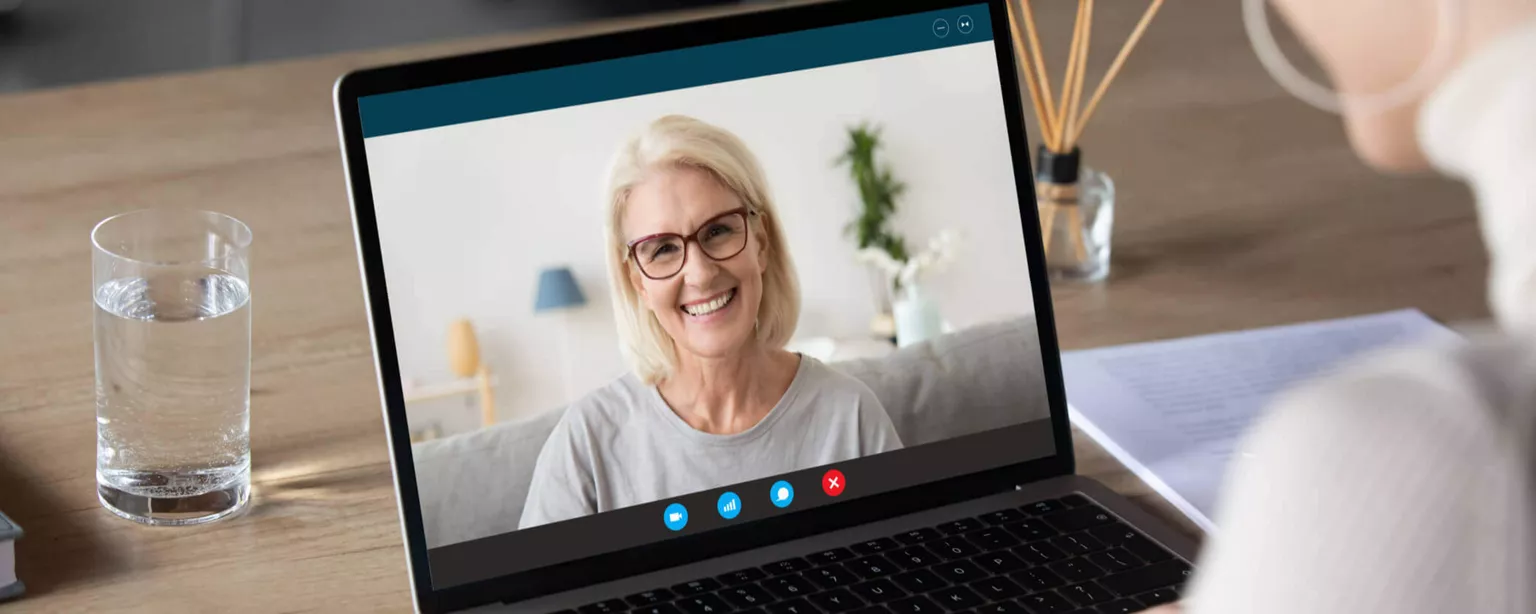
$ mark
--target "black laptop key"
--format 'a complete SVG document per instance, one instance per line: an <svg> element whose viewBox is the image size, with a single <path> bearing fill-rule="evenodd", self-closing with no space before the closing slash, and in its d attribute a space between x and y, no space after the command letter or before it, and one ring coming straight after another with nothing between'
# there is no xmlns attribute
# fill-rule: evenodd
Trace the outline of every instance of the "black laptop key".
<svg viewBox="0 0 1536 614"><path fill-rule="evenodd" d="M906 596L907 592L898 587L889 579L877 579L852 586L851 590L858 596L871 603L882 603Z"/></svg>
<svg viewBox="0 0 1536 614"><path fill-rule="evenodd" d="M1029 565L1012 553L1004 551L988 553L974 557L971 560L989 572L996 574L1004 574L1024 568Z"/></svg>
<svg viewBox="0 0 1536 614"><path fill-rule="evenodd" d="M1177 601L1179 597L1178 593L1172 588L1164 588L1141 594L1137 596L1136 600L1144 606L1148 608Z"/></svg>
<svg viewBox="0 0 1536 614"><path fill-rule="evenodd" d="M989 575L976 565L966 560L953 560L935 566L931 569L948 581L954 583L964 583L983 578Z"/></svg>
<svg viewBox="0 0 1536 614"><path fill-rule="evenodd" d="M900 548L900 544L889 538L880 538L856 544L851 547L856 553L865 554L871 554L889 551Z"/></svg>
<svg viewBox="0 0 1536 614"><path fill-rule="evenodd" d="M768 577L765 572L757 568L746 568L718 576L715 578L726 586L732 586L756 581Z"/></svg>
<svg viewBox="0 0 1536 614"><path fill-rule="evenodd" d="M1110 602L1098 605L1093 611L1099 614L1133 614L1147 609L1138 601L1130 599L1119 599Z"/></svg>
<svg viewBox="0 0 1536 614"><path fill-rule="evenodd" d="M1182 585L1188 575L1189 567L1177 561L1168 561L1103 577L1099 581L1102 585L1120 596L1132 596L1169 586Z"/></svg>
<svg viewBox="0 0 1536 614"><path fill-rule="evenodd" d="M1105 575L1105 570L1086 559L1078 558L1073 558L1052 563L1046 567L1070 582L1081 582Z"/></svg>
<svg viewBox="0 0 1536 614"><path fill-rule="evenodd" d="M978 548L960 536L952 536L926 544L930 549L945 559L965 558L981 553Z"/></svg>
<svg viewBox="0 0 1536 614"><path fill-rule="evenodd" d="M1020 571L1010 575L1009 578L1013 580L1031 592L1043 591L1065 585L1066 581L1058 575L1043 567L1039 567Z"/></svg>
<svg viewBox="0 0 1536 614"><path fill-rule="evenodd" d="M764 608L768 614L820 614L820 610L810 604L805 598L797 598L768 605Z"/></svg>
<svg viewBox="0 0 1536 614"><path fill-rule="evenodd" d="M726 589L717 593L732 605L741 608L749 608L763 606L778 600L763 589L756 585L749 584Z"/></svg>
<svg viewBox="0 0 1536 614"><path fill-rule="evenodd" d="M653 605L647 605L638 607L630 611L630 614L682 614L682 611L672 604L666 603L658 603Z"/></svg>
<svg viewBox="0 0 1536 614"><path fill-rule="evenodd" d="M826 612L837 614L850 611L866 604L847 589L840 588L809 596L809 601Z"/></svg>
<svg viewBox="0 0 1536 614"><path fill-rule="evenodd" d="M796 557L764 565L762 569L770 575L775 576L802 571L812 567L811 563L801 558Z"/></svg>
<svg viewBox="0 0 1536 614"><path fill-rule="evenodd" d="M854 553L850 550L846 548L836 548L812 554L807 558L817 565L826 565L854 558Z"/></svg>
<svg viewBox="0 0 1536 614"><path fill-rule="evenodd" d="M1020 596L1028 592L1016 583L1002 576L996 576L972 582L967 586L990 601L1000 601Z"/></svg>
<svg viewBox="0 0 1536 614"><path fill-rule="evenodd" d="M875 606L868 606L853 611L851 614L894 614L890 609L882 605L877 605Z"/></svg>
<svg viewBox="0 0 1536 614"><path fill-rule="evenodd" d="M922 545L914 545L896 551L886 555L891 561L906 569L915 569L929 566L944 560Z"/></svg>
<svg viewBox="0 0 1536 614"><path fill-rule="evenodd" d="M804 573L805 577L818 586L824 589L856 583L860 578L841 565L835 564L813 569Z"/></svg>
<svg viewBox="0 0 1536 614"><path fill-rule="evenodd" d="M1080 606L1086 607L1113 600L1116 596L1093 582L1089 581L1060 589L1058 590Z"/></svg>
<svg viewBox="0 0 1536 614"><path fill-rule="evenodd" d="M1041 540L1057 536L1059 532L1037 519L1029 519L1024 521L1010 524L1003 526L1006 530L1026 542Z"/></svg>
<svg viewBox="0 0 1536 614"><path fill-rule="evenodd" d="M1173 559L1174 555L1167 550L1148 539L1139 535L1125 540L1121 546L1136 556L1149 562L1159 562Z"/></svg>
<svg viewBox="0 0 1536 614"><path fill-rule="evenodd" d="M1091 505L1082 507L1068 509L1041 517L1039 518L1059 531L1066 533L1089 529L1089 528L1115 522L1115 517L1108 512L1096 506Z"/></svg>
<svg viewBox="0 0 1536 614"><path fill-rule="evenodd" d="M960 586L952 586L928 594L929 598L938 603L943 607L952 612L973 608L984 604L986 600L976 593L968 588Z"/></svg>
<svg viewBox="0 0 1536 614"><path fill-rule="evenodd" d="M721 614L730 612L734 609L718 597L714 595L705 594L688 597L679 600L673 603L686 614Z"/></svg>
<svg viewBox="0 0 1536 614"><path fill-rule="evenodd" d="M919 595L900 599L889 603L887 607L897 614L940 614L945 611L928 598Z"/></svg>
<svg viewBox="0 0 1536 614"><path fill-rule="evenodd" d="M872 555L866 557L855 559L844 564L849 570L864 579L870 579L888 576L900 571L898 567L884 556L878 555Z"/></svg>
<svg viewBox="0 0 1536 614"><path fill-rule="evenodd" d="M719 589L723 585L712 579L706 578L672 586L671 590L680 595L694 595L706 593Z"/></svg>
<svg viewBox="0 0 1536 614"><path fill-rule="evenodd" d="M1034 515L1042 515L1054 513L1067 507L1060 501L1053 498L1048 500L1040 501L1023 506L1019 508L1022 511Z"/></svg>
<svg viewBox="0 0 1536 614"><path fill-rule="evenodd" d="M1043 591L1018 599L1032 614L1057 614L1071 612L1077 609L1069 600L1053 591Z"/></svg>
<svg viewBox="0 0 1536 614"><path fill-rule="evenodd" d="M623 601L618 599L609 599L577 608L578 614L615 614L626 610L630 607Z"/></svg>
<svg viewBox="0 0 1536 614"><path fill-rule="evenodd" d="M625 599L631 605L637 607L662 603L673 600L676 596L672 591L660 588L635 594L630 596Z"/></svg>
<svg viewBox="0 0 1536 614"><path fill-rule="evenodd" d="M765 580L759 584L774 595L782 599L792 599L816 592L817 588L804 578L797 575L786 575Z"/></svg>
<svg viewBox="0 0 1536 614"><path fill-rule="evenodd" d="M949 585L946 581L927 569L919 569L895 576L891 579L900 587L912 593L923 593Z"/></svg>
<svg viewBox="0 0 1536 614"><path fill-rule="evenodd" d="M979 547L984 551L990 551L1005 548L1019 544L1021 540L1000 527L991 527L964 534L966 539Z"/></svg>
<svg viewBox="0 0 1536 614"><path fill-rule="evenodd" d="M1061 498L1059 501L1068 508L1079 507L1090 504L1090 500L1083 495L1075 493Z"/></svg>
<svg viewBox="0 0 1536 614"><path fill-rule="evenodd" d="M1120 522L1115 522L1108 524L1091 528L1087 532L1108 546L1118 546L1131 539L1141 537L1136 530Z"/></svg>
<svg viewBox="0 0 1536 614"><path fill-rule="evenodd" d="M1011 552L1030 564L1037 565L1042 565L1066 558L1066 554L1059 549L1046 542L1035 542L1013 548Z"/></svg>
<svg viewBox="0 0 1536 614"><path fill-rule="evenodd" d="M905 532L895 536L898 542L909 545L923 542L940 537L941 535L937 530L930 528L923 528Z"/></svg>
<svg viewBox="0 0 1536 614"><path fill-rule="evenodd" d="M1028 516L1019 510L1011 508L985 514L978 517L989 525L1002 525L1023 520Z"/></svg>
<svg viewBox="0 0 1536 614"><path fill-rule="evenodd" d="M1115 548L1110 550L1089 555L1088 560L1103 568L1109 573L1116 573L1144 566L1144 561L1122 548Z"/></svg>
<svg viewBox="0 0 1536 614"><path fill-rule="evenodd" d="M941 532L947 535L955 535L965 533L979 529L983 526L981 520L974 518L967 518L938 525L936 528Z"/></svg>
<svg viewBox="0 0 1536 614"><path fill-rule="evenodd" d="M1027 609L1016 601L1004 601L985 605L974 610L976 614L1030 614Z"/></svg>
<svg viewBox="0 0 1536 614"><path fill-rule="evenodd" d="M1080 532L1069 535L1060 535L1047 541L1070 555L1083 555L1105 549L1107 546L1087 532Z"/></svg>

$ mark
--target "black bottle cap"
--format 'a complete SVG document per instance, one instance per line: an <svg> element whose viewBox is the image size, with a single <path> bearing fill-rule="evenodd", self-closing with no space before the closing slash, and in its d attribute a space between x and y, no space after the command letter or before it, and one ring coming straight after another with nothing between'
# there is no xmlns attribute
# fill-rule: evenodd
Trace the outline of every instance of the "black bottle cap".
<svg viewBox="0 0 1536 614"><path fill-rule="evenodd" d="M1036 180L1046 182L1060 184L1072 184L1078 181L1080 166L1080 149L1074 148L1071 152L1063 153L1055 153L1043 145L1038 148L1036 171Z"/></svg>

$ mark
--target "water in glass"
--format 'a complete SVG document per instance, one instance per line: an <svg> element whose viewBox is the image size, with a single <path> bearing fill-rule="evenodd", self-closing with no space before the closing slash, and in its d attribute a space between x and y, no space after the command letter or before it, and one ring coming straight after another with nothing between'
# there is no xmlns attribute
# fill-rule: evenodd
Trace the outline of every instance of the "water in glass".
<svg viewBox="0 0 1536 614"><path fill-rule="evenodd" d="M213 520L242 506L249 494L249 373L251 308L248 284L240 278L214 269L193 267L155 271L151 275L107 280L95 289L96 370L98 439L98 491L108 508L121 515L155 524L189 524Z"/></svg>

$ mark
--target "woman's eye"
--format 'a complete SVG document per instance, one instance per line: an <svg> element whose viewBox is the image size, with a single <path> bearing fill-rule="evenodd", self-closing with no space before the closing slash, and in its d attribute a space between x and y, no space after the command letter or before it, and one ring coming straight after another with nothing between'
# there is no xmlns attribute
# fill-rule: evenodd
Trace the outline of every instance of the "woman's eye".
<svg viewBox="0 0 1536 614"><path fill-rule="evenodd" d="M734 233L736 229L724 224L716 224L706 230L705 238L716 238L730 235Z"/></svg>
<svg viewBox="0 0 1536 614"><path fill-rule="evenodd" d="M647 258L652 261L660 257L663 257L672 253L676 250L675 246L669 243L664 243L653 247L653 248L648 251Z"/></svg>

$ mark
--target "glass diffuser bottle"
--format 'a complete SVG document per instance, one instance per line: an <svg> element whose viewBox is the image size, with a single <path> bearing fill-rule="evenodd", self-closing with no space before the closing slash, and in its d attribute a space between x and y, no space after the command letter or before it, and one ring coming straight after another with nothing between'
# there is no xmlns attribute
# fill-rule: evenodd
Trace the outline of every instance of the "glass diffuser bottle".
<svg viewBox="0 0 1536 614"><path fill-rule="evenodd" d="M1103 173L1081 164L1081 151L1075 148L1069 153L1056 153L1042 146L1037 154L1036 177L1036 190L1043 245L1049 273L1053 280L1088 282L1100 281L1109 275L1114 203L1114 187L1110 178Z"/></svg>

